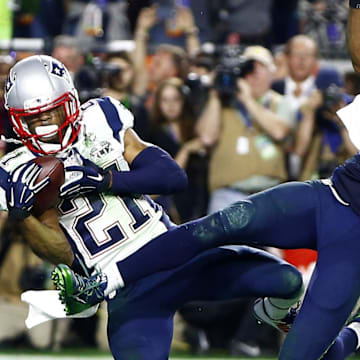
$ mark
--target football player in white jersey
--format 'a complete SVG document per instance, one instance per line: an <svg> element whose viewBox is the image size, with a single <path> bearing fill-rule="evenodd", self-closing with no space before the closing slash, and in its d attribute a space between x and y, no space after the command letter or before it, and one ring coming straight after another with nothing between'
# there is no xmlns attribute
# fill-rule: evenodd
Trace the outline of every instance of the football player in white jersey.
<svg viewBox="0 0 360 360"><path fill-rule="evenodd" d="M55 269L54 277L68 313L73 314L103 300L107 300L109 313L108 334L111 351L115 359L160 360L168 358L172 334L172 321L175 311L185 303L194 300L223 300L246 296L270 296L260 303L263 314L270 317L270 323L276 327L288 329L293 319L294 312L289 310L298 300L302 292L301 274L292 266L263 251L244 246L232 247L216 247L198 254L196 249L192 259L187 258L190 247L181 249L181 241L207 241L226 237L228 226L215 215L179 226L173 225L160 207L144 194L167 194L183 190L187 183L186 174L165 151L141 140L132 129L134 118L119 102L109 97L91 100L80 107L76 90L64 65L55 59L44 55L36 55L21 60L11 69L6 87L5 99L14 130L24 146L3 157L0 162L0 208L7 211L36 253L55 264L61 264ZM37 218L31 214L35 194L49 183L48 177L36 184L40 167L29 160L42 155L51 155L63 159L66 172L65 182L61 189L61 200L56 207L48 210ZM174 242L180 245L176 253L178 267L168 271L167 257L174 257L172 250ZM72 270L79 272L94 272L92 276L82 276ZM151 256L140 256L145 249L150 252ZM134 263L134 255L141 259Z"/></svg>

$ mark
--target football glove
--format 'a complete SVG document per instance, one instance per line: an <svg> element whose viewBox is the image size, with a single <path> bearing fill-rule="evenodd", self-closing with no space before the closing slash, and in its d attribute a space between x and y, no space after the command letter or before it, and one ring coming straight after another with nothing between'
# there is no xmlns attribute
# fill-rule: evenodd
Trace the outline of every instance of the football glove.
<svg viewBox="0 0 360 360"><path fill-rule="evenodd" d="M89 160L82 157L83 166L69 166L64 169L67 171L74 172L78 172L79 176L74 177L74 179L69 182L66 182L60 189L60 197L65 198L70 198L82 194L93 192L95 191L99 193L105 192L109 190L112 176L110 171L106 171L101 168Z"/></svg>
<svg viewBox="0 0 360 360"><path fill-rule="evenodd" d="M27 218L29 216L34 204L35 195L47 185L50 183L50 178L46 177L36 184L35 183L41 171L41 166L31 162L18 166L8 177L8 185L6 191L6 197L9 215L9 218L20 220Z"/></svg>

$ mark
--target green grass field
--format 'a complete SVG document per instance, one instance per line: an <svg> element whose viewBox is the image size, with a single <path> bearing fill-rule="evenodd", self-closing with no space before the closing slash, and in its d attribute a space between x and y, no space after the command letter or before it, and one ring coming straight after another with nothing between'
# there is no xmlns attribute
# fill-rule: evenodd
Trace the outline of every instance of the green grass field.
<svg viewBox="0 0 360 360"><path fill-rule="evenodd" d="M43 355L39 354L35 355L35 354L31 355L27 354L0 354L0 360L10 360L14 359L19 360L72 360L84 359L99 360L111 360L114 358L107 356L101 356L97 355L93 356L88 354L86 355L77 354L72 356L68 355L54 354ZM248 359L257 360L276 360L276 358L254 358L232 357L227 356L219 357L181 357L175 356L170 358L170 360L192 360L196 359L209 360L222 360L226 359L239 360L250 360ZM352 360L360 360L360 357L351 357Z"/></svg>
<svg viewBox="0 0 360 360"><path fill-rule="evenodd" d="M0 360L65 360L79 360L83 359L96 360L111 360L113 359L109 353L93 349L80 349L72 350L68 349L57 352L26 350L12 350L0 351ZM192 360L196 359L203 360L221 360L226 359L237 360L248 359L250 358L238 357L232 357L225 355L217 354L206 356L202 356L190 355L186 353L173 353L169 360ZM251 358L257 360L276 360L276 358L266 357L268 358Z"/></svg>
<svg viewBox="0 0 360 360"><path fill-rule="evenodd" d="M68 350L57 353L53 353L37 351L30 351L24 352L17 350L4 352L0 351L0 360L71 360L80 360L84 359L97 360L112 360L113 358L106 353L95 350L88 350L90 349L80 350ZM192 360L196 359L203 360L222 360L226 359L237 360L246 360L250 359L255 360L276 360L276 357L262 357L256 358L234 357L226 355L199 356L182 354L173 354L170 358L170 360ZM352 360L360 360L360 356L351 357Z"/></svg>
<svg viewBox="0 0 360 360"><path fill-rule="evenodd" d="M50 360L75 360L79 359L104 360L110 360L114 359L109 355L101 354L82 353L77 351L72 354L55 354L57 353L49 354L50 353L44 354L39 353L35 354L24 354L20 353L14 354L15 353L0 354L0 360ZM192 360L196 359L207 360L221 360L226 359L239 360L246 359L241 357L214 356L209 357L203 356L191 356L175 355L170 357L171 360ZM254 360L275 360L275 358L258 358Z"/></svg>
<svg viewBox="0 0 360 360"><path fill-rule="evenodd" d="M12 350L0 351L0 360L73 360L80 360L84 359L95 360L112 360L113 358L106 352L88 348L84 349L68 349L57 352L30 350ZM260 357L256 358L242 357L237 357L219 354L198 356L185 353L173 353L169 360L192 360L196 359L203 360L222 360L226 359L237 360L276 360L276 357ZM360 355L358 356L352 356L350 360L360 360Z"/></svg>
<svg viewBox="0 0 360 360"><path fill-rule="evenodd" d="M91 354L91 353L82 354L79 352L77 352L72 355L68 354L43 354L39 353L35 354L23 354L19 353L15 354L0 354L0 360L10 360L14 359L19 360L72 360L84 359L99 360L112 360L113 358L108 355ZM192 360L196 359L207 360L219 360L228 359L237 360L248 359L250 358L236 357L217 356L212 357L200 356L181 356L175 355L170 358L172 360ZM275 358L251 358L257 360L275 360Z"/></svg>
<svg viewBox="0 0 360 360"><path fill-rule="evenodd" d="M17 355L13 354L5 354L0 356L0 360L10 360L14 359L21 360L58 360L56 359L63 360L75 360L80 359L103 360L111 360L114 358L107 356L96 356L86 355L82 356L81 354L77 354L72 356L68 355L55 355L57 354L49 355L39 355L41 354L36 355L18 354ZM170 360L192 360L197 359L208 360L206 359L213 360L220 360L227 359L226 357L171 357ZM238 360L249 359L249 358L228 357L228 359ZM275 360L275 358L258 358L254 360Z"/></svg>
<svg viewBox="0 0 360 360"><path fill-rule="evenodd" d="M98 357L86 356L86 357L75 355L77 356L66 356L46 355L42 356L38 355L0 355L0 360L10 360L14 359L21 360L57 360L55 359L63 360L76 360L80 359L105 360L111 360L114 358L106 356ZM192 360L197 359L192 357L171 357L170 360ZM204 360L210 359L208 360L221 360L225 359L224 357L218 358L200 358ZM275 358L257 358L254 360L275 360ZM250 358L236 358L232 357L229 359L235 359L239 360L246 359Z"/></svg>
<svg viewBox="0 0 360 360"><path fill-rule="evenodd" d="M67 355L61 354L23 354L20 353L16 354L0 354L0 360L64 360L79 360L83 359L100 360L112 360L113 358L107 355L97 355L85 354L77 353L72 355L66 354ZM192 360L196 359L207 360L222 360L226 359L237 360L250 360L248 359L257 360L275 360L277 359L272 357L260 358L255 358L233 357L229 356L214 357L198 356L171 356L169 360ZM352 360L360 360L359 356L351 357Z"/></svg>

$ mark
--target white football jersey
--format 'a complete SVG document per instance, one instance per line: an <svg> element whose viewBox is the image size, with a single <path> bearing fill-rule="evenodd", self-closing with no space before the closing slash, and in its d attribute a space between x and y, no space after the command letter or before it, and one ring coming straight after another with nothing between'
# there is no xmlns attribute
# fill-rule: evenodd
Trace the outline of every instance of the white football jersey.
<svg viewBox="0 0 360 360"><path fill-rule="evenodd" d="M106 194L92 193L86 196L80 195L69 200L62 200L57 207L60 224L74 251L90 269L95 266L106 273L117 271L116 262L125 258L168 229L168 220L161 207L145 196L140 194L121 196ZM64 161L65 167L82 164L81 156L86 158L103 168L113 168L119 171L129 171L129 166L124 157L124 137L126 130L133 126L133 115L119 101L108 97L88 101L82 107L82 126L77 140L67 151L56 155ZM0 165L9 171L35 157L25 146L8 154L1 160ZM66 172L65 183L79 175L75 172ZM0 193L0 205L4 210L4 199Z"/></svg>

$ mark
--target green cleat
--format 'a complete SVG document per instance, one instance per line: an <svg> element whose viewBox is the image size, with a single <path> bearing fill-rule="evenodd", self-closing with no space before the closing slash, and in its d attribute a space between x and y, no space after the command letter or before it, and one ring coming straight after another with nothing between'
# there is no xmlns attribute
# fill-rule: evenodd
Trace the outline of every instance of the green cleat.
<svg viewBox="0 0 360 360"><path fill-rule="evenodd" d="M73 315L81 312L101 302L104 298L104 291L107 285L107 280L105 275L100 273L89 277L82 276L76 273L68 266L64 264L60 264L53 270L51 278L56 288L60 293L60 300L65 306L66 315Z"/></svg>
<svg viewBox="0 0 360 360"><path fill-rule="evenodd" d="M352 323L357 322L355 323L360 323L360 310L359 299L356 305L350 315L347 321L346 322L346 326L348 326Z"/></svg>

